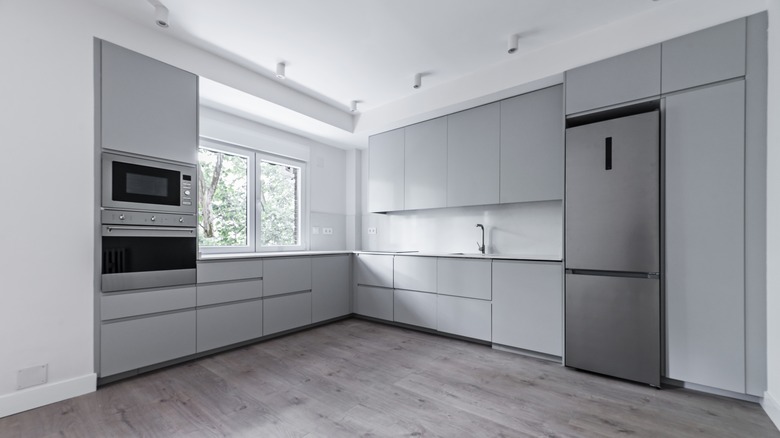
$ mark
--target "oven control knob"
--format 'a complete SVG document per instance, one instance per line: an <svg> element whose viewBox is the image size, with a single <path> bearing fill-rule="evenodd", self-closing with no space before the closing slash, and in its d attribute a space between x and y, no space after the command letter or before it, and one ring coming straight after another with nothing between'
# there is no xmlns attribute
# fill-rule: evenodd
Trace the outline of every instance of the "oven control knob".
<svg viewBox="0 0 780 438"><path fill-rule="evenodd" d="M119 220L124 220L125 218L124 214L120 214L119 216Z"/></svg>
<svg viewBox="0 0 780 438"><path fill-rule="evenodd" d="M181 223L183 223L183 219L181 216L179 219L180 224Z"/></svg>
<svg viewBox="0 0 780 438"><path fill-rule="evenodd" d="M152 216L151 219L151 221L155 221L156 220L156 216Z"/></svg>
<svg viewBox="0 0 780 438"><path fill-rule="evenodd" d="M190 190L185 190L184 193L187 197L188 196L191 194Z"/></svg>

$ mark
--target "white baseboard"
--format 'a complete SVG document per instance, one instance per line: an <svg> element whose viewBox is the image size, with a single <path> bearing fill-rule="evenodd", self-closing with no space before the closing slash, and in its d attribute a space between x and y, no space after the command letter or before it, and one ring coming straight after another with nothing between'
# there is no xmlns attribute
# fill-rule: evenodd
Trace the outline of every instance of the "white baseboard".
<svg viewBox="0 0 780 438"><path fill-rule="evenodd" d="M54 382L39 386L29 388L0 396L0 418L49 404L95 391L97 377L95 373L91 373L86 375L62 381Z"/></svg>
<svg viewBox="0 0 780 438"><path fill-rule="evenodd" d="M763 400L761 404L763 408L778 429L780 429L780 402L772 394L767 391L764 394Z"/></svg>

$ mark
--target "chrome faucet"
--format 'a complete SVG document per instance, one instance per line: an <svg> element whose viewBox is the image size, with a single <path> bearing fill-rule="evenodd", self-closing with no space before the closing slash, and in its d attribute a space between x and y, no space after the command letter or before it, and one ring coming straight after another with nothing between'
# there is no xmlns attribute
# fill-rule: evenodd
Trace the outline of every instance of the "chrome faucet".
<svg viewBox="0 0 780 438"><path fill-rule="evenodd" d="M482 243L477 242L478 246L478 250L483 254L485 254L485 230L483 225L481 224L476 224L476 227L481 228L482 232Z"/></svg>

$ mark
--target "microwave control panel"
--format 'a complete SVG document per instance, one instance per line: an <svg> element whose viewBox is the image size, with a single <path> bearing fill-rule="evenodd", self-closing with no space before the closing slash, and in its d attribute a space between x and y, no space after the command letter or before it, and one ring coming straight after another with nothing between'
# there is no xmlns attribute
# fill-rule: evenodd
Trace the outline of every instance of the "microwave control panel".
<svg viewBox="0 0 780 438"><path fill-rule="evenodd" d="M192 175L188 174L182 173L181 190L182 190L181 197L181 205L185 206L189 206L193 205L192 200Z"/></svg>
<svg viewBox="0 0 780 438"><path fill-rule="evenodd" d="M195 215L187 215L167 213L140 212L135 211L109 210L101 210L101 224L122 225L145 226L174 227L184 227L193 228L197 226L197 219Z"/></svg>

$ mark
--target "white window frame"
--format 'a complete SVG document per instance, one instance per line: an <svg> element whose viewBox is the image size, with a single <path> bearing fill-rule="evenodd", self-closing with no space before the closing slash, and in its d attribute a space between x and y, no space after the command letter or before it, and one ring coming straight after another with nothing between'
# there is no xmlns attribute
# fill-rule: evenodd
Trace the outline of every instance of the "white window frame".
<svg viewBox="0 0 780 438"><path fill-rule="evenodd" d="M308 226L309 218L308 189L308 181L307 162L300 160L266 152L257 152L255 155L255 187L258 188L255 199L255 215L256 219L255 252L273 252L302 251L309 248L309 241ZM274 246L263 246L261 241L262 233L261 213L260 190L259 191L261 177L259 167L262 161L291 166L296 167L300 169L298 189L300 198L299 229L299 245Z"/></svg>

